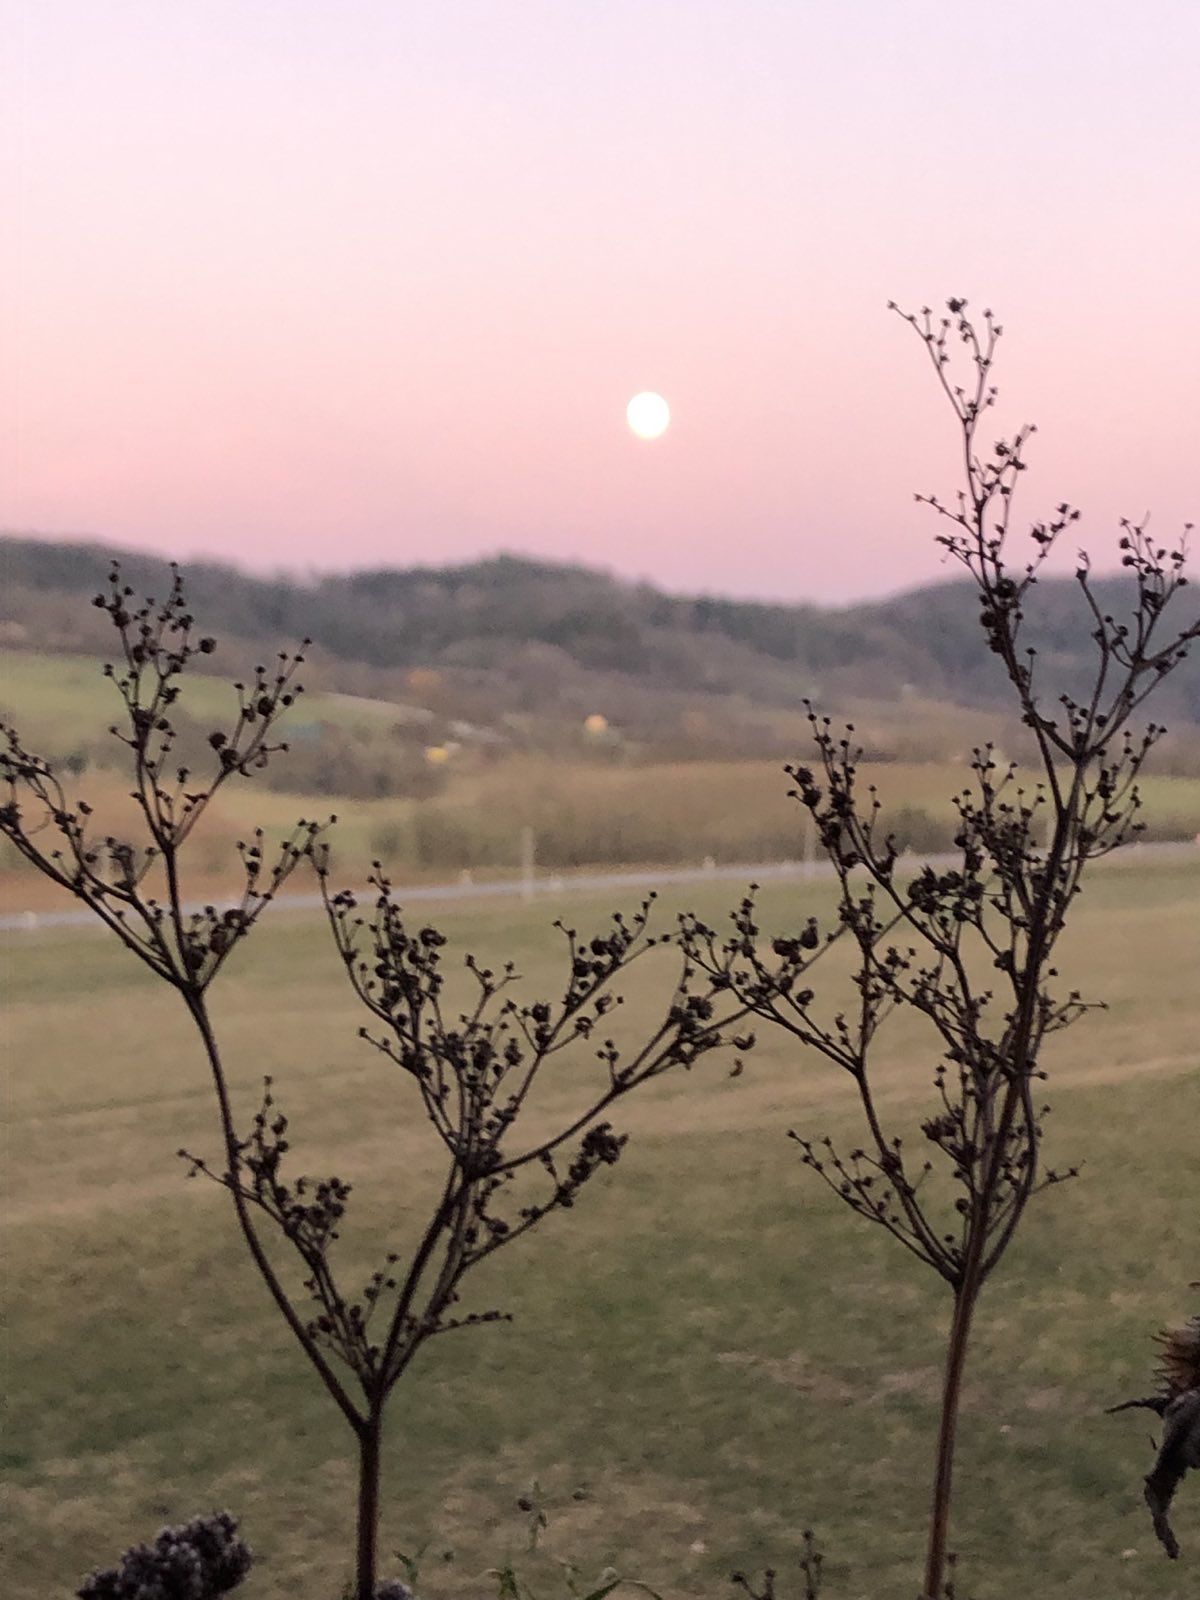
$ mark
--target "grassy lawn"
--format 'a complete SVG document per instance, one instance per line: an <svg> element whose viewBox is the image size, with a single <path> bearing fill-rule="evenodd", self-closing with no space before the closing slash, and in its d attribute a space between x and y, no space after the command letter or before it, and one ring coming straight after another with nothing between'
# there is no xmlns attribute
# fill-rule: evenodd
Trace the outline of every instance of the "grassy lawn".
<svg viewBox="0 0 1200 1600"><path fill-rule="evenodd" d="M864 1230L799 1167L786 1128L855 1136L847 1087L831 1068L765 1037L736 1082L715 1062L629 1101L617 1122L635 1135L619 1168L474 1282L475 1306L509 1309L516 1321L434 1342L393 1400L383 1547L455 1549L452 1564L430 1557L422 1587L432 1594L482 1593L481 1571L522 1543L513 1501L537 1477L552 1507L546 1555L619 1564L669 1595L723 1595L731 1567L787 1566L810 1524L828 1547L830 1600L909 1600L916 1588L946 1298L889 1240ZM175 1001L100 936L36 936L6 941L9 1142L3 1220L11 1406L0 1452L8 1493L9 1596L21 1600L69 1594L81 1573L167 1521L228 1504L260 1557L246 1600L334 1600L347 1571L352 1481L349 1433L288 1342L238 1244L222 1193L185 1179L175 1148L215 1150L215 1115L197 1048ZM1200 1547L1200 1484L1186 1483L1176 1515L1186 1560L1172 1568L1156 1549L1138 1494L1149 1456L1146 1419L1103 1417L1105 1404L1146 1390L1154 1327L1186 1310L1185 1281L1197 1276L1196 1132L1200 1122L1200 868L1176 866L1098 873L1078 907L1063 976L1110 1003L1059 1039L1051 1059L1049 1161L1086 1161L1082 1178L1039 1201L983 1310L966 1399L957 1530L966 1593L978 1600L1175 1600L1194 1594ZM244 1112L269 1071L292 1122L299 1170L337 1172L357 1185L345 1242L348 1261L374 1264L357 1238L406 1232L438 1170L423 1124L384 1061L354 1038L358 1021L318 922L298 917L263 929L213 995ZM457 944L515 958L533 992L557 987L552 907L457 907L438 920ZM898 1027L885 1068L887 1109L916 1127L929 1104L932 1059L920 1034ZM829 893L819 884L763 897L771 920L797 920ZM628 990L627 1027L648 1022L660 984L648 970ZM584 1056L557 1073L549 1102L575 1098ZM611 904L570 900L571 922L600 925ZM687 898L713 918L733 897L716 888Z"/></svg>

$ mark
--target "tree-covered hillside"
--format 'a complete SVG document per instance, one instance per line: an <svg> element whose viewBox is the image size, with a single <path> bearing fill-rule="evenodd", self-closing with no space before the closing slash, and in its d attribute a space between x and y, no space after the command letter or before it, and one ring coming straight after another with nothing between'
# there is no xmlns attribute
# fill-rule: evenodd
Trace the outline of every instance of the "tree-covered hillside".
<svg viewBox="0 0 1200 1600"><path fill-rule="evenodd" d="M665 707L693 697L732 696L756 708L794 709L811 693L836 710L855 699L888 702L916 697L982 707L1002 701L1001 679L980 643L971 585L950 581L879 602L842 608L675 596L580 566L558 565L503 555L463 566L373 570L317 578L261 577L206 562L188 563L189 594L206 625L230 640L271 642L311 636L331 687L360 692L395 692L401 674L427 669L483 700L482 719L506 710L552 713L617 702L617 715L629 721L628 706L639 700ZM4 582L0 608L0 635L10 647L92 652L106 644L102 618L78 604L100 584L115 554L135 587L153 592L164 583L164 562L99 546L8 536L0 541ZM1039 652L1039 670L1056 693L1081 683L1089 647L1087 609L1071 579L1042 579L1029 609L1028 640ZM1191 663L1167 685L1157 705L1160 717L1200 724L1200 664ZM1095 585L1101 604L1116 611L1124 608L1126 586L1119 577Z"/></svg>

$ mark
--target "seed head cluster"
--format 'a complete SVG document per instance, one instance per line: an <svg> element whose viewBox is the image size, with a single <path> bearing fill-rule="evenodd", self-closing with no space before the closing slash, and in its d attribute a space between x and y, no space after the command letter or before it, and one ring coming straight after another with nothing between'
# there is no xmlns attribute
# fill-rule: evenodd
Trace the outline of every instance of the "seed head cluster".
<svg viewBox="0 0 1200 1600"><path fill-rule="evenodd" d="M252 1553L237 1534L238 1522L226 1511L180 1525L164 1527L152 1541L128 1549L115 1567L92 1573L77 1591L80 1600L216 1600L238 1586L251 1568Z"/></svg>

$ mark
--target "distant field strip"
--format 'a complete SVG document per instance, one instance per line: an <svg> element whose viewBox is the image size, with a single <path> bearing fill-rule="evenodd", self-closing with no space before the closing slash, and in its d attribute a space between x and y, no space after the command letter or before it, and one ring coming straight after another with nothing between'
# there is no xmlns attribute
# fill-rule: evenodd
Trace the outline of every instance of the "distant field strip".
<svg viewBox="0 0 1200 1600"><path fill-rule="evenodd" d="M452 883L397 885L401 900L414 904L518 897L528 900L562 895L659 888L719 882L785 882L832 878L835 870L827 860L793 861L604 873L540 874L531 878L475 882L469 874ZM1200 844L1168 841L1135 845L1103 858L1097 865L1103 869L1200 862ZM48 911L34 910L0 913L0 932L32 933L47 929L92 927L104 931L94 914L82 907ZM319 894L283 894L271 906L275 913L311 911L321 907ZM955 852L901 858L901 867L912 872L925 865L948 869L962 860ZM193 914L214 903L221 907L235 900L191 901L184 909Z"/></svg>

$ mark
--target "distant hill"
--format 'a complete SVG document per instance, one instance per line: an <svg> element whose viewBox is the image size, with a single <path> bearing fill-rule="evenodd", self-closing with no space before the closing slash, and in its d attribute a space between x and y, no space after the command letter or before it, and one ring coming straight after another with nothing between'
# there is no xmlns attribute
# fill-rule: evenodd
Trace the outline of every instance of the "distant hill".
<svg viewBox="0 0 1200 1600"><path fill-rule="evenodd" d="M310 580L258 577L211 562L187 563L188 594L205 627L224 637L229 657L311 636L322 689L403 701L441 699L441 711L492 727L521 716L569 721L596 709L645 738L657 733L686 743L687 717L706 714L705 749L729 739L765 749L776 712L791 739L803 697L810 694L836 713L863 701L883 707L927 700L1000 713L1011 704L994 658L983 649L972 588L965 580L924 587L888 600L839 608L672 595L587 568L502 556L455 567L371 570ZM135 589L162 592L166 563L108 547L11 536L0 538L0 644L19 649L94 654L108 647L105 618L86 604L116 556ZM1090 661L1087 615L1073 580L1044 578L1037 586L1028 625L1043 682L1054 695L1084 682ZM1192 661L1166 685L1156 705L1156 717L1200 725L1200 663ZM1115 577L1095 585L1105 609L1128 609L1129 584Z"/></svg>

